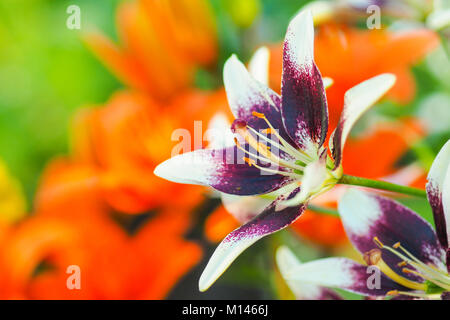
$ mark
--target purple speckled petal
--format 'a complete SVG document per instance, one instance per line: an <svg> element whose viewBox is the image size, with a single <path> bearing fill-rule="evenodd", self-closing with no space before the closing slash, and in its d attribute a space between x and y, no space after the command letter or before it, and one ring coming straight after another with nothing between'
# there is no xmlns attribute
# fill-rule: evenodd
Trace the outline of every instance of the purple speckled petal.
<svg viewBox="0 0 450 320"><path fill-rule="evenodd" d="M384 95L395 83L396 79L394 75L390 74L381 74L381 75L374 77L363 82L350 89L345 93L344 100L344 108L337 126L330 139L332 152L335 163L335 168L338 168L341 163L343 149L347 138L354 125L360 117Z"/></svg>
<svg viewBox="0 0 450 320"><path fill-rule="evenodd" d="M341 300L342 298L336 293L328 288L295 280L286 280L289 287L294 294L297 300ZM285 246L281 246L283 247L278 248L276 254L276 260L278 268L283 278L286 278L292 270L302 264L292 251Z"/></svg>
<svg viewBox="0 0 450 320"><path fill-rule="evenodd" d="M288 28L284 44L283 61L282 90L282 100L281 109L283 122L288 133L296 143L298 147L306 151L312 150L317 150L324 142L326 137L328 125L328 110L325 92L321 75L314 61L314 30L312 16L309 11L305 11L296 16L291 22Z"/></svg>
<svg viewBox="0 0 450 320"><path fill-rule="evenodd" d="M434 230L430 224L410 209L391 199L355 189L351 189L344 194L339 203L339 210L345 230L351 242L361 253L365 253L377 247L373 239L376 237L387 246L391 246L398 242L418 259L425 263L431 263L437 267L445 270L443 263L444 253ZM392 269L401 275L408 277L401 270L402 268L397 265L401 260L392 253L382 249L382 258Z"/></svg>
<svg viewBox="0 0 450 320"><path fill-rule="evenodd" d="M236 118L246 122L252 128L259 132L264 129L269 128L265 120L254 116L253 112L264 114L267 119L271 124L286 141L292 145L296 146L285 131L281 118L280 110L281 100L280 96L275 92L249 74L248 70L238 58L234 55L226 61L224 68L224 84L226 91L229 104L232 112Z"/></svg>
<svg viewBox="0 0 450 320"><path fill-rule="evenodd" d="M444 248L448 248L450 241L450 141L448 141L442 148L433 163L428 175L428 182L426 186L428 199L432 208L436 227L439 240Z"/></svg>
<svg viewBox="0 0 450 320"><path fill-rule="evenodd" d="M158 176L173 182L189 184L207 185L225 193L240 195L251 195L267 193L279 188L292 180L291 178L277 174L265 174L259 169L249 165L243 161L244 153L235 146L222 149L211 150L209 149L204 149L175 156L158 165L154 172Z"/></svg>
<svg viewBox="0 0 450 320"><path fill-rule="evenodd" d="M285 276L286 280L291 281L299 281L306 284L342 289L367 296L385 296L387 292L393 290L408 291L410 290L398 284L380 272L379 277L380 281L379 284L374 281L375 268L369 268L354 261L346 258L338 258L334 257L309 262L298 265L289 270Z"/></svg>
<svg viewBox="0 0 450 320"><path fill-rule="evenodd" d="M305 205L279 208L279 202L285 200L286 196L280 196L260 214L249 222L230 233L221 243L214 252L200 278L199 283L199 287L200 291L204 291L208 289L243 251L260 239L268 235L278 231L288 226L292 223L301 215L305 208ZM292 197L299 192L299 187L290 194L288 198Z"/></svg>
<svg viewBox="0 0 450 320"><path fill-rule="evenodd" d="M448 248L446 252L446 262L447 270L450 274L450 248Z"/></svg>

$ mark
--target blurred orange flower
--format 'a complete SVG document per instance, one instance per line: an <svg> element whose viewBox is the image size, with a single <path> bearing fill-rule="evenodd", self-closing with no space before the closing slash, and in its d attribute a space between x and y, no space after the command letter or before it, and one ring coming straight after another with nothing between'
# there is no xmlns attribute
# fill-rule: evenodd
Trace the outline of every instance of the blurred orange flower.
<svg viewBox="0 0 450 320"><path fill-rule="evenodd" d="M204 0L138 0L121 4L118 10L117 17L118 32L122 43L120 47L99 32L88 33L84 38L87 44L112 71L126 84L131 87L149 94L157 100L166 100L181 91L192 85L197 65L207 66L216 60L217 52L217 39L215 22L208 2Z"/></svg>
<svg viewBox="0 0 450 320"><path fill-rule="evenodd" d="M114 216L121 214L112 212L98 196L100 194L99 185L88 167L71 163L67 160L57 159L46 169L36 200L37 213L16 225L9 226L0 241L0 298L13 299L163 299L178 280L201 259L201 249L197 244L183 240L183 235L191 225L190 211L160 211L148 217L148 221L143 222L140 229L127 233ZM66 269L72 265L78 266L80 270L81 290L69 290L66 283L70 275ZM125 220L131 216L122 216Z"/></svg>
<svg viewBox="0 0 450 320"><path fill-rule="evenodd" d="M157 178L153 174L154 167L170 155L177 141L173 134L176 129L187 129L191 135L187 144L188 148L203 148L203 136L196 137L195 120L207 120L219 110L228 110L224 91L204 92L192 88L197 66L207 67L213 64L217 55L217 44L215 23L207 0L140 0L121 4L116 15L121 46L115 44L97 31L84 36L85 41L108 67L132 89L114 94L104 106L96 106L79 112L73 123L70 157L54 159L45 169L35 199L32 217L25 219L16 225L1 224L0 251L0 298L19 299L160 299L165 297L180 278L201 259L201 247L182 238L192 222L192 210L204 200L203 188L172 184ZM81 290L69 290L65 284L69 275L66 271L71 264L81 268ZM122 224L142 218L149 220L137 224L141 227L130 234ZM123 213L144 214L137 217Z"/></svg>

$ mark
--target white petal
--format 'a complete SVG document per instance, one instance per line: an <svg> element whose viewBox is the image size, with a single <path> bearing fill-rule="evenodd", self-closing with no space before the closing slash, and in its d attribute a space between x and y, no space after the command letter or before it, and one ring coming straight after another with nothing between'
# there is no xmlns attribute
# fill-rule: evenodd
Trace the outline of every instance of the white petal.
<svg viewBox="0 0 450 320"><path fill-rule="evenodd" d="M211 257L200 278L199 283L199 287L200 291L206 291L221 275L241 253L261 238L285 228L295 221L302 213L306 206L302 205L295 207L288 207L278 211L276 208L277 203L285 199L285 196L281 196L269 206L260 214L252 220L233 231L221 242ZM298 190L296 188L294 195Z"/></svg>
<svg viewBox="0 0 450 320"><path fill-rule="evenodd" d="M436 30L440 30L450 26L450 9L445 9L447 10L441 10L435 11L428 15L426 22L426 25L431 29Z"/></svg>
<svg viewBox="0 0 450 320"><path fill-rule="evenodd" d="M257 80L266 85L268 85L269 79L269 63L270 53L268 47L260 47L254 54L249 63L249 73Z"/></svg>
<svg viewBox="0 0 450 320"><path fill-rule="evenodd" d="M323 84L325 89L327 89L333 85L334 84L334 80L331 78L327 77L323 77Z"/></svg>
<svg viewBox="0 0 450 320"><path fill-rule="evenodd" d="M342 118L345 122L343 125L342 140L342 145L344 145L347 137L352 127L361 116L365 112L387 93L393 86L396 80L396 76L392 74L382 74L363 82L350 89L345 93L344 100L344 108Z"/></svg>
<svg viewBox="0 0 450 320"><path fill-rule="evenodd" d="M434 161L428 175L427 192L428 198L433 209L436 227L441 240L447 238L447 244L450 244L450 163L450 139L441 149Z"/></svg>
<svg viewBox="0 0 450 320"><path fill-rule="evenodd" d="M243 114L247 114L255 105L260 105L267 104L278 110L278 108L271 95L274 93L262 83L256 80L250 75L245 66L235 55L232 55L226 62L224 66L224 85L231 111L236 118L241 118Z"/></svg>
<svg viewBox="0 0 450 320"><path fill-rule="evenodd" d="M294 294L297 299L308 300L315 300L319 299L323 297L324 291L321 287L313 284L308 284L301 281L293 280L286 280L289 287ZM277 249L276 255L276 259L277 265L283 278L286 278L291 271L301 265L300 261L294 254L294 253L285 246L282 246Z"/></svg>
<svg viewBox="0 0 450 320"><path fill-rule="evenodd" d="M154 173L157 176L170 181L178 183L190 184L209 185L212 175L217 169L218 163L205 155L205 150L197 150L195 151L186 153L175 156L167 160L160 164L155 168Z"/></svg>
<svg viewBox="0 0 450 320"><path fill-rule="evenodd" d="M315 25L317 25L327 21L333 16L334 12L336 9L336 3L329 1L323 1L317 0L311 2L304 6L302 10L310 10L312 13L313 18Z"/></svg>
<svg viewBox="0 0 450 320"><path fill-rule="evenodd" d="M314 261L302 264L292 268L285 277L290 281L300 281L303 283L307 283L324 287L339 288L369 296L384 296L388 291L403 288L382 274L380 274L380 286L373 287L369 285L369 277L373 272L370 268L360 264L350 259L333 257Z"/></svg>
<svg viewBox="0 0 450 320"><path fill-rule="evenodd" d="M441 149L435 159L430 169L427 177L428 181L432 182L436 187L442 190L443 185L445 180L446 174L449 169L450 163L450 139Z"/></svg>
<svg viewBox="0 0 450 320"><path fill-rule="evenodd" d="M396 79L395 75L386 73L377 76L363 82L350 89L345 93L344 100L344 108L337 127L333 135L333 153L338 166L340 163L343 149L347 138L352 128L358 119L372 106L391 89L395 83Z"/></svg>
<svg viewBox="0 0 450 320"><path fill-rule="evenodd" d="M299 65L308 65L311 67L314 57L314 27L312 15L310 10L304 10L299 13L290 23L287 30L285 43L287 47L285 48L291 56L290 60L295 61Z"/></svg>
<svg viewBox="0 0 450 320"><path fill-rule="evenodd" d="M354 284L355 280L352 274L352 267L356 264L354 261L344 258L327 258L305 263L296 266L290 269L286 274L286 279L293 281L299 281L306 283L322 286L340 288L346 288L350 287Z"/></svg>
<svg viewBox="0 0 450 320"><path fill-rule="evenodd" d="M205 140L209 141L208 148L212 149L216 149L229 147L235 145L234 139L234 135L230 128L231 124L227 116L224 113L220 112L214 115L209 122L207 131L205 133Z"/></svg>
<svg viewBox="0 0 450 320"><path fill-rule="evenodd" d="M355 188L349 188L341 198L338 205L338 210L345 228L352 234L359 236L363 236L369 233L371 225L380 218L382 214L377 201L373 198L367 196L367 194Z"/></svg>
<svg viewBox="0 0 450 320"><path fill-rule="evenodd" d="M447 243L450 243L450 165L446 173L445 179L443 185L443 193L442 198L443 208L445 219L447 235Z"/></svg>

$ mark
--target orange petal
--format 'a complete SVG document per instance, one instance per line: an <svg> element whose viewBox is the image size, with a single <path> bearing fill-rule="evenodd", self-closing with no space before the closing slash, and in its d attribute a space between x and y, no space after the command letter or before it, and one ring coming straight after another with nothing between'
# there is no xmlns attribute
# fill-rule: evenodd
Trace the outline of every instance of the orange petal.
<svg viewBox="0 0 450 320"><path fill-rule="evenodd" d="M229 233L235 229L240 226L239 222L229 213L225 209L222 205L210 214L206 220L205 225L205 234L208 240L214 243L217 243L223 240Z"/></svg>

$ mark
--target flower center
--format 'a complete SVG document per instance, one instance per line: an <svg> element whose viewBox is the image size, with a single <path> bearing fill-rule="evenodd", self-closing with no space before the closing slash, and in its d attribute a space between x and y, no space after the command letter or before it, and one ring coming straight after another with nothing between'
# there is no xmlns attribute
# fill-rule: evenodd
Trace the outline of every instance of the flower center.
<svg viewBox="0 0 450 320"><path fill-rule="evenodd" d="M389 295L406 295L416 297L423 297L428 298L433 297L443 292L450 291L450 276L445 272L431 265L422 262L402 246L400 242L395 243L392 247L385 245L376 237L374 237L374 242L381 249L374 249L364 254L364 260L369 265L375 265L388 277L399 284L410 289L418 291L423 291L424 293L407 292L395 290L386 293ZM404 274L412 274L424 280L423 283L410 280L400 275L390 268L383 260L381 256L381 250L387 250L403 260L398 264Z"/></svg>
<svg viewBox="0 0 450 320"><path fill-rule="evenodd" d="M302 176L306 165L314 161L317 155L309 155L303 151L295 148L288 143L271 124L267 119L263 113L253 112L253 116L262 119L267 123L268 127L260 132L249 126L245 120L237 120L233 123L232 130L243 138L245 142L251 146L257 153L249 151L243 147L235 137L235 143L238 148L245 153L244 161L250 166L253 166L263 171L271 173L294 177ZM256 160L260 160L275 166L268 168L258 165ZM292 159L286 160L280 156L280 152L286 153ZM271 151L271 146L277 149L278 153ZM269 136L278 138L278 142L268 137Z"/></svg>

